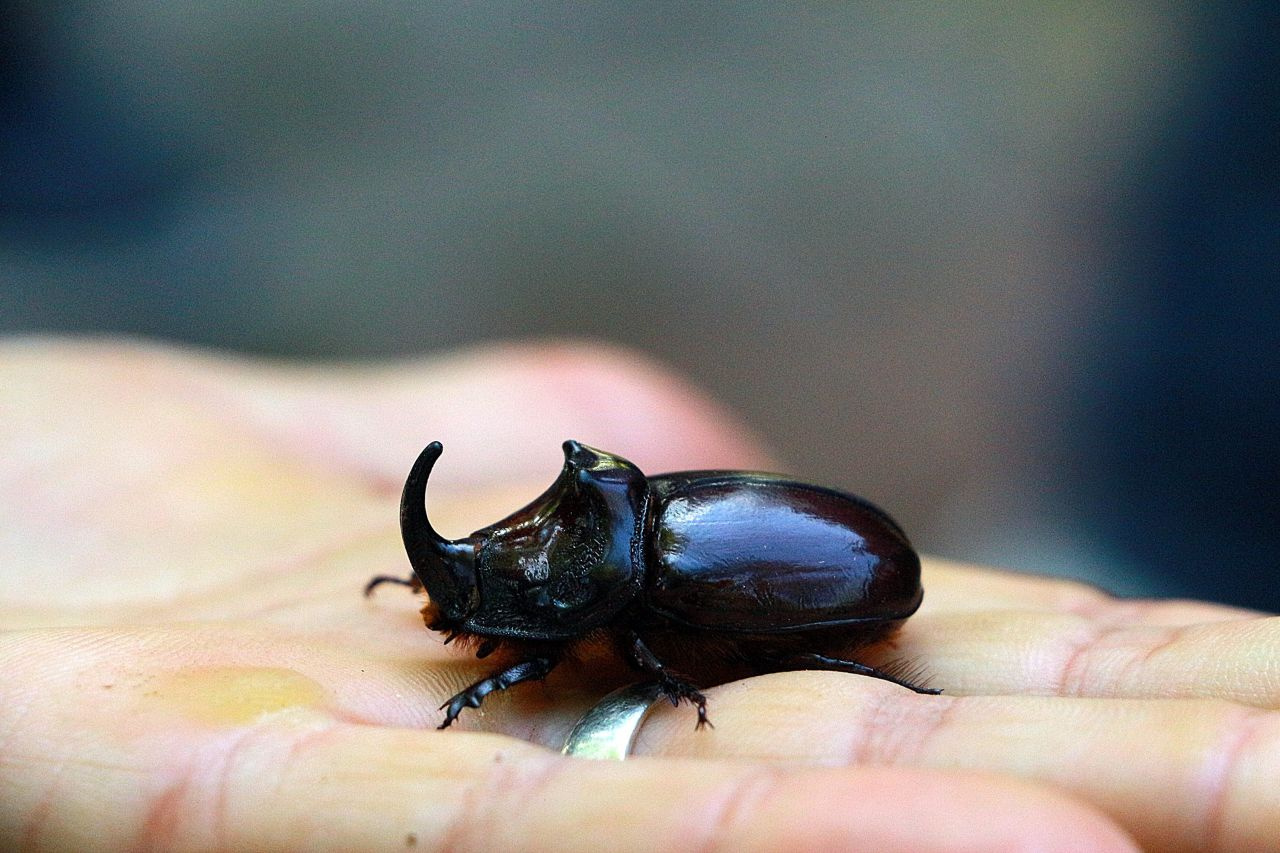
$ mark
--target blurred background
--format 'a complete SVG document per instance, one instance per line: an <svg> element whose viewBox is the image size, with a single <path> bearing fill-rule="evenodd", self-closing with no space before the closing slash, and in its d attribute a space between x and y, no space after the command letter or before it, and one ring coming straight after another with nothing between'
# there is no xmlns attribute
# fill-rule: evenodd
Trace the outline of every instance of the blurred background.
<svg viewBox="0 0 1280 853"><path fill-rule="evenodd" d="M825 4L805 9L764 4L424 4L416 2L0 2L0 332L128 333L286 358L339 360L418 354L499 339L580 335L639 349L733 405L796 473L870 496L898 516L922 548L938 554L1082 577L1124 594L1191 595L1277 610L1278 348L1280 229L1280 16L1265 4Z"/></svg>

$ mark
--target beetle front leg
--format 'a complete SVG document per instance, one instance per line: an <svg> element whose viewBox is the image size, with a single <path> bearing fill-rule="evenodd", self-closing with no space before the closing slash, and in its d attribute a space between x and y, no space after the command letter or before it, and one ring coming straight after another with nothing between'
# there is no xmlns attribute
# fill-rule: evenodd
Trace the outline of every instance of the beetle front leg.
<svg viewBox="0 0 1280 853"><path fill-rule="evenodd" d="M479 708L484 698L492 692L504 690L524 681L544 679L559 663L558 658L550 656L540 656L523 661L476 682L454 696L440 706L441 711L447 707L446 718L437 728L446 729L466 707Z"/></svg>
<svg viewBox="0 0 1280 853"><path fill-rule="evenodd" d="M372 578L367 584L364 590L365 597L369 597L377 586L387 583L409 587L412 591L416 592L422 589L421 583L415 575L408 578L401 578L397 576L385 575L379 575Z"/></svg>
<svg viewBox="0 0 1280 853"><path fill-rule="evenodd" d="M678 706L681 700L687 700L697 708L698 720L695 727L701 730L704 726L714 728L706 715L706 699L691 682L669 670L648 647L637 633L629 632L627 651L632 663L643 671L657 678L663 693L673 706Z"/></svg>

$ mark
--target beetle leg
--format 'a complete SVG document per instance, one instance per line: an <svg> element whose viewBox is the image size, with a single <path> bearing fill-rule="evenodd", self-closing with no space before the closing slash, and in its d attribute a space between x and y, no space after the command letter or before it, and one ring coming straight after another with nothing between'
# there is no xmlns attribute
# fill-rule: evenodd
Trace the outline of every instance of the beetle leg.
<svg viewBox="0 0 1280 853"><path fill-rule="evenodd" d="M444 730L457 718L463 709L467 707L478 708L486 696L495 691L504 690L524 681L544 679L559 662L556 657L542 656L523 661L474 683L441 705L440 710L448 708L444 721L437 727Z"/></svg>
<svg viewBox="0 0 1280 853"><path fill-rule="evenodd" d="M364 590L365 597L369 597L374 589L376 587L384 583L390 583L409 587L416 590L421 588L417 577L413 576L407 579L388 575L379 575L372 578L367 584Z"/></svg>
<svg viewBox="0 0 1280 853"><path fill-rule="evenodd" d="M706 727L714 728L706 715L706 699L693 684L668 669L647 646L638 634L630 632L627 649L631 662L641 670L657 678L664 695L673 706L678 706L681 700L687 700L696 707L698 717L696 728L700 729Z"/></svg>
<svg viewBox="0 0 1280 853"><path fill-rule="evenodd" d="M943 690L925 687L899 675L854 661L830 657L816 653L801 653L779 658L779 663L798 669L811 669L844 672L873 677L894 683L921 694L936 695L941 694Z"/></svg>

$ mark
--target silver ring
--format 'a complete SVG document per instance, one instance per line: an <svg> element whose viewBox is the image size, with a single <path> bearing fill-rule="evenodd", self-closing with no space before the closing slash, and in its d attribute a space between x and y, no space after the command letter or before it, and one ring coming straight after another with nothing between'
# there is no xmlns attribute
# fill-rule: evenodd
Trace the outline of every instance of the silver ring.
<svg viewBox="0 0 1280 853"><path fill-rule="evenodd" d="M644 682L620 688L608 694L579 720L569 735L562 750L563 755L602 760L624 760L630 753L641 724L663 692L657 682Z"/></svg>

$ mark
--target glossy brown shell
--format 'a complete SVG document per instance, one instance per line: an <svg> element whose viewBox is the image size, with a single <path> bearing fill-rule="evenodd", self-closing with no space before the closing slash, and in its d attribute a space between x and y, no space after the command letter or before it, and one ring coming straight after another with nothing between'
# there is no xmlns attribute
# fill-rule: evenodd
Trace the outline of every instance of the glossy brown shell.
<svg viewBox="0 0 1280 853"><path fill-rule="evenodd" d="M917 610L922 598L919 559L900 527L885 512L854 496L772 475L737 472L689 472L650 478L654 501L651 507L650 566L644 597L647 609L668 619L698 630L759 634L801 632L826 628L901 621Z"/></svg>

